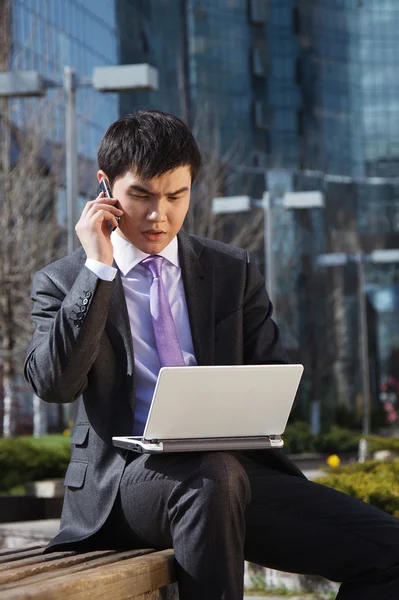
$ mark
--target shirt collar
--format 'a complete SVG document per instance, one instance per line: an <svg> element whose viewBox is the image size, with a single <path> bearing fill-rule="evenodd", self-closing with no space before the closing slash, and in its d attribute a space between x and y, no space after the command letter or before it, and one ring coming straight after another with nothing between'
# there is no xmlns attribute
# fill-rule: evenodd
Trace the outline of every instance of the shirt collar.
<svg viewBox="0 0 399 600"><path fill-rule="evenodd" d="M143 252L131 243L114 231L111 235L111 240L114 250L114 259L123 276L125 276L142 261L150 255ZM169 244L160 252L158 254L166 259L175 266L180 268L178 252L178 241L176 235Z"/></svg>

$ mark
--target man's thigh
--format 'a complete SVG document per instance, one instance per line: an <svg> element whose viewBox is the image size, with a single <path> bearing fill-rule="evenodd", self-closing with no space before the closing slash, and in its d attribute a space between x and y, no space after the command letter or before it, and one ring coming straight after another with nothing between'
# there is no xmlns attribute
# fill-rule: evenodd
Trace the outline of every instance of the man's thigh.
<svg viewBox="0 0 399 600"><path fill-rule="evenodd" d="M165 548L173 546L173 530L177 522L190 521L204 527L212 528L213 520L224 514L229 506L229 494L227 490L234 490L235 484L242 489L247 485L246 502L248 501L249 492L246 474L240 463L231 453L217 452L190 452L159 455L140 455L127 465L120 484L120 499L123 516L134 536L140 538L145 546L150 544L158 548Z"/></svg>
<svg viewBox="0 0 399 600"><path fill-rule="evenodd" d="M242 463L247 473L251 488L251 500L246 512L246 523L247 529L245 551L245 558L250 561L280 570L292 572L318 574L335 581L349 580L376 568L387 568L399 561L399 521L385 513L347 495L299 477L292 476L256 463L245 458Z"/></svg>

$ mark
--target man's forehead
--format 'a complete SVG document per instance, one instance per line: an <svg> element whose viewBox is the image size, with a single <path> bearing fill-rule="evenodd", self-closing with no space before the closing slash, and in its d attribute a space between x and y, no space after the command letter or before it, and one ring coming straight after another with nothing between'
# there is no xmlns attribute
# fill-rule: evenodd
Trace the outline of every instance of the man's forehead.
<svg viewBox="0 0 399 600"><path fill-rule="evenodd" d="M155 189L159 187L171 184L180 183L191 187L191 171L189 166L182 166L164 173L151 179L146 178L134 169L132 168L123 175L122 178L127 186L138 185Z"/></svg>

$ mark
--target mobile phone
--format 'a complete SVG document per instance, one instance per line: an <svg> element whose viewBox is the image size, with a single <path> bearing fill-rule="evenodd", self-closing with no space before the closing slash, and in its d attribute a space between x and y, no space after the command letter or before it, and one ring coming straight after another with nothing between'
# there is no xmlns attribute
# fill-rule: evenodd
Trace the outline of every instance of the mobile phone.
<svg viewBox="0 0 399 600"><path fill-rule="evenodd" d="M105 193L106 197L108 198L112 198L112 194L109 183L106 179L102 179L100 182L100 190Z"/></svg>
<svg viewBox="0 0 399 600"><path fill-rule="evenodd" d="M100 191L105 193L106 197L109 198L113 198L112 193L108 180L107 180L103 178L100 182L99 187ZM118 223L119 225L120 218L119 216L115 216ZM111 228L111 225L109 221L110 226ZM114 227L113 230L115 229Z"/></svg>

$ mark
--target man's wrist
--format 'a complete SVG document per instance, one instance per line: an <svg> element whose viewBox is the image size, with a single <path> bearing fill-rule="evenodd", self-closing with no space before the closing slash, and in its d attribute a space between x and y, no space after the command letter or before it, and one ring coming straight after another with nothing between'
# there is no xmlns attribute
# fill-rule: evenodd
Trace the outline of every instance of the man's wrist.
<svg viewBox="0 0 399 600"><path fill-rule="evenodd" d="M92 258L86 258L85 266L101 279L107 281L113 281L116 275L117 269L107 264Z"/></svg>

